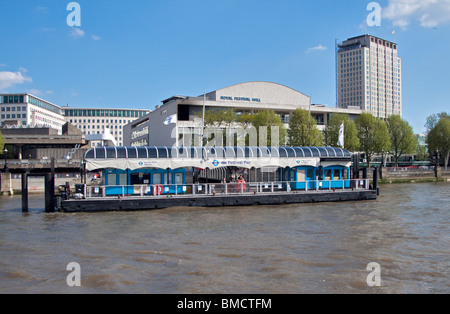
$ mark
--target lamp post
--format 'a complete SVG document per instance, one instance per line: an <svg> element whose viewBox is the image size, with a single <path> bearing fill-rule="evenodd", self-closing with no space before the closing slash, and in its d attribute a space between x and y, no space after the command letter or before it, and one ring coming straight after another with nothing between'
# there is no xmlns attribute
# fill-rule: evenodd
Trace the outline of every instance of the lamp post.
<svg viewBox="0 0 450 314"><path fill-rule="evenodd" d="M435 152L436 156L435 167L435 177L438 178L438 174L439 158L439 152L437 149Z"/></svg>
<svg viewBox="0 0 450 314"><path fill-rule="evenodd" d="M8 149L7 151L6 146L3 151L4 155L4 166L3 170L5 173L8 172L7 161L7 155Z"/></svg>

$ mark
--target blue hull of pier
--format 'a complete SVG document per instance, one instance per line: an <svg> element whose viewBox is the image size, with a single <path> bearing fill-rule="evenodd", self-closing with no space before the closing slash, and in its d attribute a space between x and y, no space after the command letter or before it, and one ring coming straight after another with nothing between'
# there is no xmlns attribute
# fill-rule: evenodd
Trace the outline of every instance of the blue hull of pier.
<svg viewBox="0 0 450 314"><path fill-rule="evenodd" d="M74 199L62 201L60 210L63 212L97 212L120 211L132 211L161 209L175 207L219 207L242 206L265 205L274 205L304 203L334 202L351 201L374 200L377 198L377 192L372 190L360 190L358 191L318 191L291 193L254 194L231 195L184 196L180 195L174 196L142 197L104 198L80 199Z"/></svg>

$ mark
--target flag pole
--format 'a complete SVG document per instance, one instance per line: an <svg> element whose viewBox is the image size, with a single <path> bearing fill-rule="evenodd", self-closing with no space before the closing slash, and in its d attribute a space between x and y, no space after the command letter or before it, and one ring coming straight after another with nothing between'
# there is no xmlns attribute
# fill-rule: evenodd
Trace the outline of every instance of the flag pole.
<svg viewBox="0 0 450 314"><path fill-rule="evenodd" d="M201 136L201 147L203 147L204 131L204 127L205 113L205 109L206 93L206 89L204 90L203 105L202 119Z"/></svg>
<svg viewBox="0 0 450 314"><path fill-rule="evenodd" d="M344 120L339 129L339 131L338 140L337 145L342 147L343 148L345 147L344 142L344 130L345 122Z"/></svg>

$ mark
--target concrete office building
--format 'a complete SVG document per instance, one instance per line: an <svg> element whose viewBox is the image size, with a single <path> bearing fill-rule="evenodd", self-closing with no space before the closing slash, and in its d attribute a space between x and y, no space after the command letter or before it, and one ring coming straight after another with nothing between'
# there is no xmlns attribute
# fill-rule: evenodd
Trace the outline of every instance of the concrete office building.
<svg viewBox="0 0 450 314"><path fill-rule="evenodd" d="M26 93L24 94L4 94L0 95L0 126L9 125L29 126L29 125L53 128L61 132L62 127L66 122L62 114L62 109L58 106L31 94Z"/></svg>
<svg viewBox="0 0 450 314"><path fill-rule="evenodd" d="M123 126L142 116L148 114L151 110L137 109L120 109L98 108L79 108L61 107L35 96L27 93L23 94L0 94L0 126L11 125L18 126L49 127L55 129L61 134L62 126L68 121L86 135L103 134L105 129L109 129L110 134L115 138L117 145L123 145ZM101 141L94 141L91 143L95 146L101 145Z"/></svg>
<svg viewBox="0 0 450 314"><path fill-rule="evenodd" d="M154 111L124 126L124 146L171 146L175 145L182 146L199 145L201 136L201 117L203 109L203 103L205 103L205 110L216 110L232 108L238 113L255 113L266 109L273 110L278 114L283 122L288 126L290 116L295 109L300 108L310 110L313 117L318 121L319 129L323 130L329 118L332 113L346 113L354 118L362 112L359 108L350 107L345 109L326 107L322 105L310 105L310 97L296 90L276 83L266 82L246 82L217 90L206 94L194 97L177 95L162 101L162 105L156 107ZM176 117L175 123L165 124L166 119L172 116Z"/></svg>
<svg viewBox="0 0 450 314"><path fill-rule="evenodd" d="M376 117L385 119L394 114L402 115L401 59L398 55L397 44L371 35L364 35L357 37L351 38L338 45L337 58L337 98L339 108L347 108L350 106L356 106L363 110L371 113Z"/></svg>
<svg viewBox="0 0 450 314"><path fill-rule="evenodd" d="M103 134L105 129L109 129L109 131L114 138L118 146L123 146L123 126L147 114L151 111L150 110L136 109L129 109L83 108L77 108L63 107L63 112L66 121L71 123L86 135ZM92 141L92 146L98 146L102 144L101 141Z"/></svg>
<svg viewBox="0 0 450 314"><path fill-rule="evenodd" d="M76 128L69 123L65 123L60 131L53 128L42 126L29 126L7 125L0 129L5 141L5 144L8 148L8 154L10 159L18 159L49 160L54 157L56 160L67 159L73 159L80 160L86 150L92 147L80 130Z"/></svg>

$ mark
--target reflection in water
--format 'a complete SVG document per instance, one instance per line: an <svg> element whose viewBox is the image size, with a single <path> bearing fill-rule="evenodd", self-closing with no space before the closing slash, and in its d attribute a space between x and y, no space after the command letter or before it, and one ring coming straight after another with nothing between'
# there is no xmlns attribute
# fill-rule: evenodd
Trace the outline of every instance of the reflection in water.
<svg viewBox="0 0 450 314"><path fill-rule="evenodd" d="M449 265L449 183L425 184L385 185L381 187L381 195L377 201L224 208L175 208L157 211L83 214L43 213L43 198L30 195L30 213L22 215L20 197L0 197L0 293L232 293L448 293L450 289L447 272ZM71 288L66 285L66 265L74 261L81 265L81 288ZM381 287L374 288L368 287L366 265L374 261L381 265Z"/></svg>

